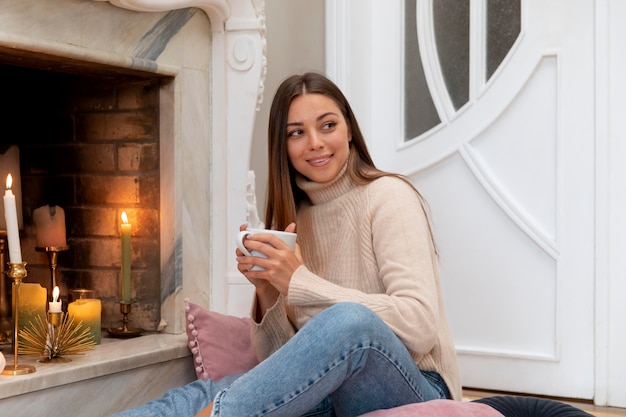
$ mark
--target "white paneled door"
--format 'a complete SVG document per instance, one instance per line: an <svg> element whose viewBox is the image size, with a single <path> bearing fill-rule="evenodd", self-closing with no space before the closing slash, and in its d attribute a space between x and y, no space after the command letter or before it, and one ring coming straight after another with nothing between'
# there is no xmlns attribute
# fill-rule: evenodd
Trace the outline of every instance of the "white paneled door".
<svg viewBox="0 0 626 417"><path fill-rule="evenodd" d="M590 0L418 0L405 6L402 1L359 0L327 1L328 29L328 72L350 97L379 167L409 175L428 200L441 256L441 270L447 309L459 355L463 385L469 387L589 399L594 398L594 2ZM418 44L404 48L414 35Z"/></svg>

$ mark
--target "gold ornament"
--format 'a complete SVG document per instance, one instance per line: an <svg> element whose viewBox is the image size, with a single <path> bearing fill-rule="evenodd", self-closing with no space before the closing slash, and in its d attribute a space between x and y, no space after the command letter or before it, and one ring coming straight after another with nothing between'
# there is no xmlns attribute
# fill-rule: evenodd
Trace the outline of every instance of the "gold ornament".
<svg viewBox="0 0 626 417"><path fill-rule="evenodd" d="M27 326L19 332L22 342L19 347L19 354L23 354L29 356L38 356L43 357L40 362L67 362L71 360L63 356L81 354L89 350L93 349L95 345L94 337L89 328L83 325L82 321L75 322L74 317L70 316L66 313L49 313L49 317L47 321L36 315L35 322L29 322Z"/></svg>

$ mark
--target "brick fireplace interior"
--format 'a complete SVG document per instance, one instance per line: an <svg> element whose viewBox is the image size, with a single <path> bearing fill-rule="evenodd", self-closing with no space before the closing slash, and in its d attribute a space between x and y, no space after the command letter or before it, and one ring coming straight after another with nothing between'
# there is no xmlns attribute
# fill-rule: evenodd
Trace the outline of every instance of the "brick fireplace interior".
<svg viewBox="0 0 626 417"><path fill-rule="evenodd" d="M51 293L51 281L46 254L37 251L32 213L35 208L48 204L61 206L65 211L69 250L58 255L57 282L66 298L70 288L95 288L103 306L102 326L118 325L121 316L119 310L120 243L119 230L121 211L127 211L132 228L132 323L148 330L156 329L160 319L160 302L159 153L159 90L169 77L89 64L35 60L12 54L8 62L0 63L0 75L4 81L0 109L3 119L3 131L0 137L0 153L12 145L19 145L24 227L21 231L22 254L30 273L24 282L38 282ZM11 292L9 279L1 282Z"/></svg>

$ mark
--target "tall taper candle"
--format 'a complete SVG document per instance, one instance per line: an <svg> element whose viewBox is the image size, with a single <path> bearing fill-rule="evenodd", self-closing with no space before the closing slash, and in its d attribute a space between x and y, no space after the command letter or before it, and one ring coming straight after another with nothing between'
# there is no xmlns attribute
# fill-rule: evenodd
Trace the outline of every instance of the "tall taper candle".
<svg viewBox="0 0 626 417"><path fill-rule="evenodd" d="M9 261L12 263L21 263L22 261L19 234L19 230L17 216L17 212L15 196L11 190L12 184L12 175L8 173L6 181L6 190L3 198L4 204L5 218L7 230L7 235L9 247Z"/></svg>
<svg viewBox="0 0 626 417"><path fill-rule="evenodd" d="M131 224L128 224L128 220L126 212L122 212L121 217L122 221L121 228L121 302L123 303L130 304L131 300L131 247L130 243L131 229Z"/></svg>

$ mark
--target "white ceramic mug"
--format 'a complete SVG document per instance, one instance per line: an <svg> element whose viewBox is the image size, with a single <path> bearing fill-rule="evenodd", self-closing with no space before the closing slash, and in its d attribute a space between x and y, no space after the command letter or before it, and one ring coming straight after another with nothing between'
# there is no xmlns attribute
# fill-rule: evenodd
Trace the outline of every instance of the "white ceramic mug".
<svg viewBox="0 0 626 417"><path fill-rule="evenodd" d="M247 256L254 256L264 258L268 257L256 250L250 251L244 246L244 241L247 235L258 234L271 234L278 237L290 247L291 251L295 249L297 234L295 233L273 230L248 228L247 230L241 231L238 234L236 242L239 249ZM264 268L256 265L250 270L255 271L265 270Z"/></svg>

